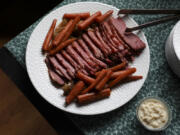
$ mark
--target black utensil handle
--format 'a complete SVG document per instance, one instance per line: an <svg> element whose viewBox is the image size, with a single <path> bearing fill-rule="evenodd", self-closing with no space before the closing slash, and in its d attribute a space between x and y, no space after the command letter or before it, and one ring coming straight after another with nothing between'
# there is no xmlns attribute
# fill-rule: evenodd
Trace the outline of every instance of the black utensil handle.
<svg viewBox="0 0 180 135"><path fill-rule="evenodd" d="M126 32L130 32L144 28L145 28L156 25L167 22L168 21L174 20L180 18L180 13L179 15L175 15L167 16L158 20L156 20L146 23L140 25L135 27L130 28L126 28Z"/></svg>
<svg viewBox="0 0 180 135"><path fill-rule="evenodd" d="M119 10L118 14L180 14L180 10L173 10L175 9L166 10L162 9L164 10L160 9L122 9L120 10Z"/></svg>

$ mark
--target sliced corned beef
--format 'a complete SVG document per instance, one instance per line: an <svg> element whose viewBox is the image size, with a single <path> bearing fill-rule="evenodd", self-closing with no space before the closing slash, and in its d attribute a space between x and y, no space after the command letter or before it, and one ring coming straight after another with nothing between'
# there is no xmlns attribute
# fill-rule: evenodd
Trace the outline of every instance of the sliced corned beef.
<svg viewBox="0 0 180 135"><path fill-rule="evenodd" d="M59 64L55 57L51 56L50 56L48 57L50 62L53 66L54 68L60 72L62 73L60 74L64 75L62 76L69 80L73 80L72 79L68 74L66 70L62 67L60 63Z"/></svg>
<svg viewBox="0 0 180 135"><path fill-rule="evenodd" d="M87 54L81 47L80 45L79 47L79 43L76 41L75 40L72 44L73 48L77 51L86 62L93 67L96 68L98 67L96 63L93 62Z"/></svg>
<svg viewBox="0 0 180 135"><path fill-rule="evenodd" d="M108 45L107 45L103 39L103 38L100 32L98 27L95 28L95 33L100 42L107 51L109 56L111 54L112 54L111 50Z"/></svg>
<svg viewBox="0 0 180 135"><path fill-rule="evenodd" d="M92 60L100 66L104 68L107 68L107 65L105 63L98 59L93 56L93 54L86 45L86 43L81 39L78 40L80 46L81 46L83 50L84 48L84 50L91 59Z"/></svg>
<svg viewBox="0 0 180 135"><path fill-rule="evenodd" d="M87 32L90 38L96 45L96 47L97 45L99 49L103 52L104 56L106 56L107 58L108 54L108 53L106 49L103 45L98 39L95 34L94 31L90 30L87 31L89 32Z"/></svg>
<svg viewBox="0 0 180 135"><path fill-rule="evenodd" d="M75 77L75 70L63 57L60 53L57 53L56 56L57 60L65 67L69 75L73 78Z"/></svg>
<svg viewBox="0 0 180 135"><path fill-rule="evenodd" d="M84 40L92 51L95 57L101 59L105 58L104 57L102 53L94 44L90 39L87 34L84 33L82 36Z"/></svg>
<svg viewBox="0 0 180 135"><path fill-rule="evenodd" d="M138 36L133 33L128 33L124 34L123 38L126 43L134 50L136 51L140 51L144 49L145 48L145 44Z"/></svg>
<svg viewBox="0 0 180 135"><path fill-rule="evenodd" d="M70 44L67 48L67 52L80 64L82 65L85 70L86 68L86 71L92 74L94 74L96 71L97 70L88 65L86 61L84 61L78 53L73 49L71 45Z"/></svg>
<svg viewBox="0 0 180 135"><path fill-rule="evenodd" d="M57 73L50 69L48 69L48 72L51 79L53 81L60 85L64 85L64 81Z"/></svg>

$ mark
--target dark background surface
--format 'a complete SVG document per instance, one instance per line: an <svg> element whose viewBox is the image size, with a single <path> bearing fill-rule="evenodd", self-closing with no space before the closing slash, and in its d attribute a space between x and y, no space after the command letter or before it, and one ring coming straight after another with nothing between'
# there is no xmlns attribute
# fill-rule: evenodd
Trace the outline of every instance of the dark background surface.
<svg viewBox="0 0 180 135"><path fill-rule="evenodd" d="M11 37L11 38L15 36L29 26L39 18L41 17L50 10L62 1L63 0L1 0L0 3L0 37Z"/></svg>
<svg viewBox="0 0 180 135"><path fill-rule="evenodd" d="M11 81L2 76L3 75L2 70L4 71L17 86L19 89L15 88L15 86L12 86L12 90L15 91L15 89L21 91L31 102L51 125L56 131L62 135L67 135L76 134L80 135L81 133L69 119L65 116L63 112L56 108L52 106L41 98L39 94L32 89L34 89L27 75L27 73L17 62L5 48L0 49L0 79L4 80L4 84L1 84L0 89L1 90L3 90L3 87L6 86L11 85ZM4 1L0 1L0 47L14 37L27 28L37 20L48 12L63 0L32 0L28 1L24 0L2 0ZM11 126L8 127L11 128ZM1 107L0 110L2 109Z"/></svg>

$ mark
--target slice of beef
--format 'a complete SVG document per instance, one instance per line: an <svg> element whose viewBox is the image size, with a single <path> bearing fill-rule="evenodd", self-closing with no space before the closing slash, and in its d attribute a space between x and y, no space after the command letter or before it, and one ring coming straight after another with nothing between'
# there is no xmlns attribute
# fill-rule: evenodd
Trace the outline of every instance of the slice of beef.
<svg viewBox="0 0 180 135"><path fill-rule="evenodd" d="M116 30L111 23L109 19L108 24L110 27L113 34L118 40L123 46L124 44L125 49L126 48L128 47L123 40L118 34Z"/></svg>
<svg viewBox="0 0 180 135"><path fill-rule="evenodd" d="M102 25L101 23L102 31L104 31L106 37L109 42L110 42L111 46L112 46L119 50L118 44L115 43L112 38L114 38L112 34L112 37L106 29L104 24L108 24L106 23L108 22L105 23L105 21ZM111 31L110 29L109 31Z"/></svg>
<svg viewBox="0 0 180 135"><path fill-rule="evenodd" d="M63 51L61 52L65 59L70 63L71 63L71 64L75 69L77 72L80 68L80 67L71 57L65 50L61 50Z"/></svg>
<svg viewBox="0 0 180 135"><path fill-rule="evenodd" d="M124 57L121 53L122 50L124 50L124 48L122 45L121 47L117 39L117 38L114 37L110 28L107 22L102 23L104 24L101 24L101 28L103 32L104 32L107 39L110 43L111 45L111 47L113 47L117 49L118 49L118 50L114 56L112 56L113 60L117 62L120 62L121 60L121 62L126 60L126 58L124 58ZM106 27L109 27L107 28L105 28L105 25L106 23ZM112 35L109 34L110 32L111 34ZM108 31L106 30L108 29Z"/></svg>
<svg viewBox="0 0 180 135"><path fill-rule="evenodd" d="M98 27L100 28L100 32L102 35L103 39L110 48L112 50L112 54L118 52L118 48L117 50L113 45L112 47L111 43L107 37L106 33L104 31L102 26Z"/></svg>
<svg viewBox="0 0 180 135"><path fill-rule="evenodd" d="M102 23L106 31L110 36L111 37L113 37L114 36L109 25L108 26L108 21L107 23L106 21Z"/></svg>
<svg viewBox="0 0 180 135"><path fill-rule="evenodd" d="M48 72L51 79L53 81L60 85L64 85L65 82L64 81L57 73L50 69L48 69Z"/></svg>
<svg viewBox="0 0 180 135"><path fill-rule="evenodd" d="M66 70L60 65L60 62L59 64L55 57L51 56L50 56L48 57L50 62L57 71L61 72L61 73L63 76L64 77L69 80L73 80L72 79L68 74Z"/></svg>
<svg viewBox="0 0 180 135"><path fill-rule="evenodd" d="M145 44L138 36L133 33L127 33L125 34L124 34L123 38L124 40L133 50L138 52L139 51L143 50L144 49L146 45Z"/></svg>
<svg viewBox="0 0 180 135"><path fill-rule="evenodd" d="M63 77L63 75L60 71L55 68L54 67L50 62L48 56L46 56L45 62L48 68L49 68L55 71L59 76Z"/></svg>
<svg viewBox="0 0 180 135"><path fill-rule="evenodd" d="M74 51L71 45L69 45L66 49L67 53L78 63L76 64L79 64L81 68L85 68L84 64L81 60L81 59L78 54Z"/></svg>
<svg viewBox="0 0 180 135"><path fill-rule="evenodd" d="M116 18L111 17L109 21L117 31L118 35L123 39L123 41L129 45L129 47L135 51L140 51L144 49L145 47L145 43L136 35L132 33L126 33L125 35L126 25L122 18L114 19Z"/></svg>
<svg viewBox="0 0 180 135"><path fill-rule="evenodd" d="M96 58L103 59L104 57L102 53L93 43L90 39L87 34L84 33L82 36L84 40L87 44L90 49L91 49L93 53Z"/></svg>
<svg viewBox="0 0 180 135"><path fill-rule="evenodd" d="M78 42L76 41L75 40L72 44L73 47L81 56L88 64L95 68L97 67L97 64L93 62L84 50L80 47Z"/></svg>
<svg viewBox="0 0 180 135"><path fill-rule="evenodd" d="M82 39L78 39L79 44L81 47L87 54L91 59L93 61L99 65L100 66L104 68L107 68L107 64L106 64L100 60L94 57L93 54L86 45L86 44Z"/></svg>
<svg viewBox="0 0 180 135"><path fill-rule="evenodd" d="M96 45L96 47L97 45L99 49L103 52L104 56L108 57L106 56L108 56L108 52L101 42L99 41L94 32L95 31L89 30L87 31L89 32L87 32L90 38Z"/></svg>
<svg viewBox="0 0 180 135"><path fill-rule="evenodd" d="M47 66L49 75L52 81L55 82L60 85L64 85L64 80L60 77L62 76L60 76L55 72L53 70L51 65L50 64L48 57L46 57L45 60L45 62Z"/></svg>
<svg viewBox="0 0 180 135"><path fill-rule="evenodd" d="M93 74L97 71L95 69L88 65L86 61L84 61L81 57L72 47L72 45L69 45L67 48L67 52L76 60L78 64L82 65L82 68L87 69L85 70L91 74Z"/></svg>
<svg viewBox="0 0 180 135"><path fill-rule="evenodd" d="M107 45L103 39L103 38L100 32L98 27L95 28L95 33L97 37L105 49L107 50L108 54L108 55L112 54L110 47Z"/></svg>
<svg viewBox="0 0 180 135"><path fill-rule="evenodd" d="M123 36L127 27L126 26L125 21L124 23L123 19L120 18L116 19L112 17L110 17L109 21L115 28L120 36Z"/></svg>
<svg viewBox="0 0 180 135"><path fill-rule="evenodd" d="M69 75L73 78L75 77L75 70L64 58L60 53L57 53L56 56L57 60L65 67Z"/></svg>

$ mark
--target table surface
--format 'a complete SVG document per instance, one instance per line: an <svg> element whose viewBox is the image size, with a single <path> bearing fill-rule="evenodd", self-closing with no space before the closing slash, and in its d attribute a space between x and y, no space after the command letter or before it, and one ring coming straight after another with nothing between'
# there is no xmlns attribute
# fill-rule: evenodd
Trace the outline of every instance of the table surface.
<svg viewBox="0 0 180 135"><path fill-rule="evenodd" d="M69 114L66 114L79 128L84 133L88 135L103 134L151 134L153 133L144 129L138 122L135 115L135 109L139 101L143 98L149 96L155 96L163 98L170 106L171 111L173 112L171 125L164 131L155 134L178 134L180 131L180 120L179 122L180 114L180 91L180 85L176 76L170 69L165 58L164 46L167 38L176 21L172 21L164 24L142 30L144 31L148 41L150 49L151 60L149 73L146 81L139 93L128 103L122 107L116 110L106 114L95 116L81 116ZM110 1L102 0L95 0L115 6L119 8L145 8L143 9L152 8L165 9L169 8L176 9L180 8L180 1L176 0L127 0L108 0ZM20 64L21 66L25 68L25 59L24 55L26 46L30 35L33 30L41 19L40 19L20 34L7 44L5 46L13 55ZM155 18L160 17L159 15L148 15L144 16L140 15L135 15L137 16L132 16L138 23L142 23ZM59 4L56 8L69 3L76 2L76 0L66 0ZM35 103L37 109L41 108L43 111L43 107L39 106ZM55 115L59 117L59 113L63 113L60 111ZM32 97L28 97L29 99L33 101ZM36 101L42 100L44 99L36 99ZM46 115L45 118L51 117ZM23 85L20 82L19 86ZM58 128L57 124L55 128ZM77 1L83 1L79 0ZM53 124L53 122L50 123Z"/></svg>
<svg viewBox="0 0 180 135"><path fill-rule="evenodd" d="M0 70L1 77L0 78L0 93L1 91L0 98L0 115L1 119L0 124L0 134L5 135L28 135L32 134L41 135L58 135L55 131L42 116L22 93L18 89L12 81L10 81L8 77ZM8 82L8 83L5 82L9 81Z"/></svg>

